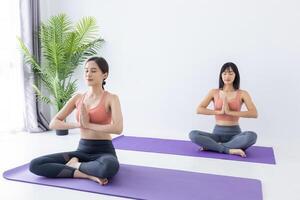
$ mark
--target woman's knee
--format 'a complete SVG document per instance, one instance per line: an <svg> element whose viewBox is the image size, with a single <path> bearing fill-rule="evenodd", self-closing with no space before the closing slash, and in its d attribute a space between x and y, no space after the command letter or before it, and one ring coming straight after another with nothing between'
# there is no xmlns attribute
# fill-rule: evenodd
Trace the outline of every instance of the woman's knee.
<svg viewBox="0 0 300 200"><path fill-rule="evenodd" d="M243 133L248 137L248 141L252 143L252 144L256 143L257 138L257 134L255 132L251 131L247 131Z"/></svg>
<svg viewBox="0 0 300 200"><path fill-rule="evenodd" d="M119 164L118 160L115 156L109 155L107 156L102 156L99 161L103 164L103 166L100 171L99 169L99 173L98 177L103 178L111 178L116 175L119 169Z"/></svg>
<svg viewBox="0 0 300 200"><path fill-rule="evenodd" d="M34 159L30 162L29 169L30 171L35 174L40 175L40 165L44 164L44 160L43 157L39 157Z"/></svg>
<svg viewBox="0 0 300 200"><path fill-rule="evenodd" d="M197 130L192 130L189 134L189 136L190 140L194 142L195 140L196 142L196 139L199 135L199 131Z"/></svg>

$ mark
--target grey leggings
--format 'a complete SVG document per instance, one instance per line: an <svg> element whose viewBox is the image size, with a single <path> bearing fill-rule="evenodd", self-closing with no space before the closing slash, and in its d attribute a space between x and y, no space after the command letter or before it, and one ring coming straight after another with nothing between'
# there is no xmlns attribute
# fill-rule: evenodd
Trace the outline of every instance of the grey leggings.
<svg viewBox="0 0 300 200"><path fill-rule="evenodd" d="M79 170L80 171L86 174L101 178L111 178L118 172L119 166L118 160L112 143L110 140L91 140L81 139L77 150L70 152L59 153L38 157L31 161L30 166L30 171L35 174L41 176L52 178L72 178L74 174L75 168L70 167L65 165L72 157L77 157L81 163Z"/></svg>
<svg viewBox="0 0 300 200"><path fill-rule="evenodd" d="M242 132L239 126L238 125L232 126L224 126L216 125L214 129L212 134L210 133L204 132L202 131L194 130L189 133L189 137L193 143L197 144L208 150L214 151L222 153L229 153L229 149L241 149L245 150L256 142L257 136L255 132L249 131Z"/></svg>

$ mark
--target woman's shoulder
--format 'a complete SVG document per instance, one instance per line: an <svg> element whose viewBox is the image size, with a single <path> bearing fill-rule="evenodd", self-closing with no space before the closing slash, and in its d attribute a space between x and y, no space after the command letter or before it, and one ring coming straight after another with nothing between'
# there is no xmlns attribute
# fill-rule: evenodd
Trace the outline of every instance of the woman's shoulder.
<svg viewBox="0 0 300 200"><path fill-rule="evenodd" d="M84 95L84 93L81 93L77 92L73 94L71 98L74 103L77 104L78 103L81 98L82 100L82 98Z"/></svg>
<svg viewBox="0 0 300 200"><path fill-rule="evenodd" d="M114 101L119 100L119 98L117 94L112 93L108 91L104 91L106 92L106 98L110 101Z"/></svg>
<svg viewBox="0 0 300 200"><path fill-rule="evenodd" d="M77 99L83 97L83 95L86 93L81 93L77 92L73 94L72 97L72 98Z"/></svg>
<svg viewBox="0 0 300 200"><path fill-rule="evenodd" d="M248 92L246 90L238 89L237 92L239 92L242 97L246 97L250 96Z"/></svg>
<svg viewBox="0 0 300 200"><path fill-rule="evenodd" d="M220 90L218 88L214 88L212 89L208 92L212 95L218 94Z"/></svg>
<svg viewBox="0 0 300 200"><path fill-rule="evenodd" d="M245 90L239 89L236 91L242 94L249 93Z"/></svg>

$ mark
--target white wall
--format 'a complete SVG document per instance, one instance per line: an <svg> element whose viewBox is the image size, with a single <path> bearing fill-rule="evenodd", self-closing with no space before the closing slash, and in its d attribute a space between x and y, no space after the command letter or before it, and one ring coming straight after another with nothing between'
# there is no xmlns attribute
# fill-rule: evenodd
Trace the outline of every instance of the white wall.
<svg viewBox="0 0 300 200"><path fill-rule="evenodd" d="M223 63L230 61L235 62L240 69L241 79L241 88L249 92L257 106L259 113L259 119L241 119L241 125L243 129L253 130L257 132L265 145L272 145L273 139L282 135L291 136L297 132L292 132L299 121L298 116L300 109L300 96L298 87L300 56L300 23L299 1L259 0L246 1L232 0L131 0L42 0L41 4L42 20L46 20L49 16L63 12L68 14L75 21L84 16L95 16L102 34L106 42L100 53L109 61L111 73L107 83L107 89L119 95L123 111L125 127L124 133L128 135L136 135L158 137L186 139L189 131L193 129L211 130L214 124L214 117L197 116L195 112L196 106L207 93L209 89L217 87L219 70ZM78 69L75 77L81 79L79 89L86 90L82 77L83 69Z"/></svg>

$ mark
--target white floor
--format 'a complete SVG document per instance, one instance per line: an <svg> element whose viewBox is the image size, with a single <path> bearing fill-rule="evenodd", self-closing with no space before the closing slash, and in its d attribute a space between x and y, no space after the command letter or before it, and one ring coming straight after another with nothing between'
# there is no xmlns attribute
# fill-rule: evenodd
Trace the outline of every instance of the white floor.
<svg viewBox="0 0 300 200"><path fill-rule="evenodd" d="M208 173L213 174L259 179L262 181L263 195L263 200L300 200L300 171L300 158L298 148L300 136L295 136L295 138L290 138L289 141L277 142L274 148L277 165L260 164L212 159L198 158L161 154L136 152L132 151L117 150L120 163L156 167ZM1 154L0 169L1 174L6 170L28 162L34 157L55 152L74 150L77 146L79 135L74 133L67 136L59 137L52 132L35 134L21 133L16 133L12 134L4 133L0 133L0 150ZM5 180L1 175L0 184L0 199L19 200L21 199L36 200L70 199L75 200L113 199L122 199L116 197L51 187L35 185ZM262 140L259 144L263 144Z"/></svg>

